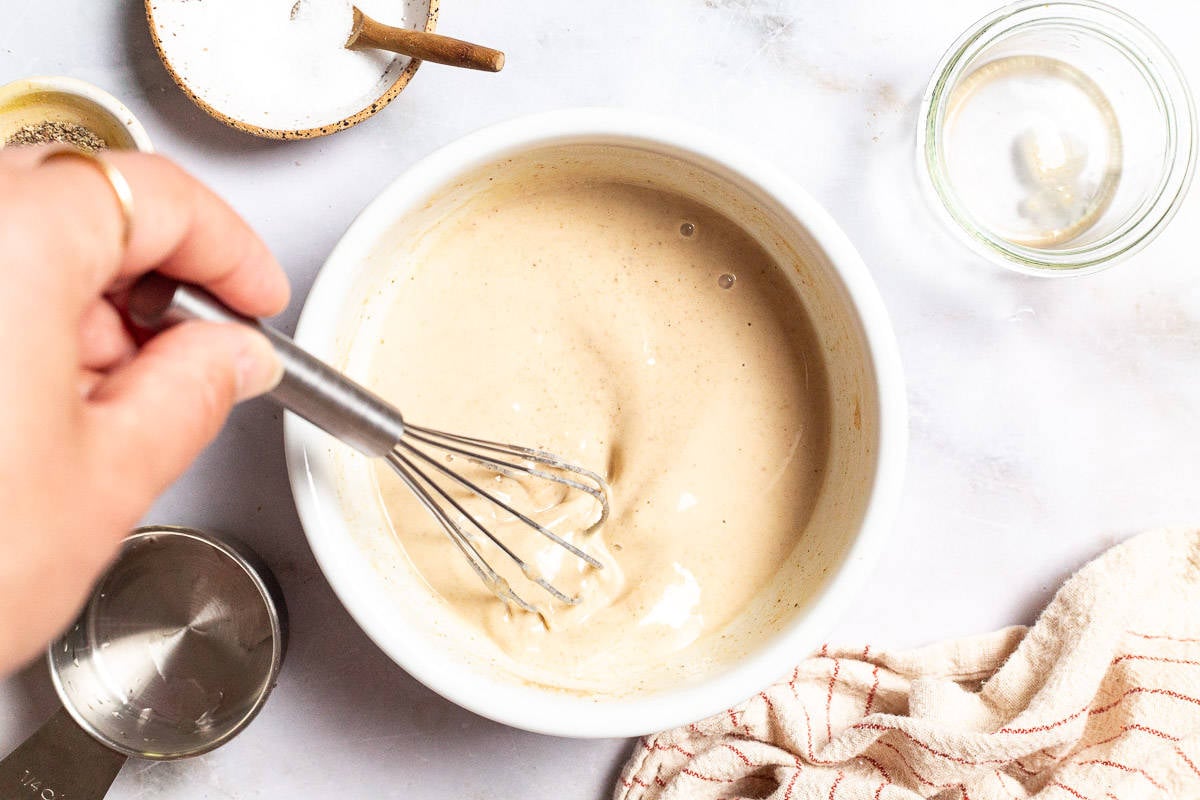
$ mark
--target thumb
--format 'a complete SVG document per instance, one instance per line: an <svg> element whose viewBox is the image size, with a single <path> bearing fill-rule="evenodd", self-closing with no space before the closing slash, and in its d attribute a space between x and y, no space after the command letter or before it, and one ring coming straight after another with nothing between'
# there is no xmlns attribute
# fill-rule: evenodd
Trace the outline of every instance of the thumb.
<svg viewBox="0 0 1200 800"><path fill-rule="evenodd" d="M91 393L87 403L96 445L110 475L115 475L146 504L183 473L201 450L215 438L236 402L270 391L282 377L282 366L266 337L246 326L203 322L186 322L159 334L144 345L134 359L105 378Z"/></svg>

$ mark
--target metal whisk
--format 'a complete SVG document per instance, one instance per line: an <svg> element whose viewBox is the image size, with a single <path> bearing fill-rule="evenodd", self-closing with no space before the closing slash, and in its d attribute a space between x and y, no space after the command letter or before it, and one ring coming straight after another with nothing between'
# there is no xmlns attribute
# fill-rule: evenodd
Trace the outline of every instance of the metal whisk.
<svg viewBox="0 0 1200 800"><path fill-rule="evenodd" d="M600 510L592 529L607 519L609 508L606 483L599 475L545 451L436 431L406 423L396 408L295 345L288 337L254 319L237 314L203 289L149 273L131 289L127 310L135 324L157 332L189 319L247 324L266 334L284 364L284 377L270 398L371 458L384 458L462 552L481 579L496 596L532 613L541 613L537 605L526 600L493 567L477 546L473 528L485 537L529 579L561 603L573 605L580 601L555 587L489 529L446 487L463 489L517 519L594 568L603 568L598 560L492 492L443 463L458 457L498 475L549 481L569 491L579 491L594 499Z"/></svg>

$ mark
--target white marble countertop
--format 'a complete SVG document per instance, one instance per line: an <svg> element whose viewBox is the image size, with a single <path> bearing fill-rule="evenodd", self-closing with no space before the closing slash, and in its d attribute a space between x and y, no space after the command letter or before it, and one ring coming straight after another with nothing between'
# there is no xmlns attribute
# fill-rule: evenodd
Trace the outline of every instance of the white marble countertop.
<svg viewBox="0 0 1200 800"><path fill-rule="evenodd" d="M322 140L287 144L258 140L223 127L200 112L173 86L151 48L139 0L6 3L0 54L0 82L35 74L70 74L106 87L134 109L158 145L228 197L270 243L290 271L297 293L281 326L290 328L318 266L356 213L395 176L431 150L477 127L527 112L576 105L615 105L675 114L742 142L794 177L833 213L860 249L891 310L909 381L912 440L903 504L892 541L866 592L830 639L900 647L1031 620L1064 577L1107 546L1141 529L1200 520L1200 284L1191 236L1200 228L1200 192L1193 192L1170 229L1143 253L1110 272L1084 279L1051 281L1020 277L979 262L940 229L915 192L913 127L918 99L944 47L998 0L845 0L610 0L606 2L443 0L439 30L506 49L509 66L495 77L426 65L394 105L359 127ZM182 763L129 763L109 796L113 798L520 798L554 800L606 797L629 743L554 739L512 730L461 711L415 682L377 650L346 614L322 578L305 544L286 483L278 412L257 404L240 410L221 438L146 518L236 533L256 547L278 573L291 607L293 639L279 687L260 718L220 752ZM41 661L0 685L0 753L6 753L53 712L55 700ZM1200 85L1200 6L1181 0L1115 0L1161 35Z"/></svg>

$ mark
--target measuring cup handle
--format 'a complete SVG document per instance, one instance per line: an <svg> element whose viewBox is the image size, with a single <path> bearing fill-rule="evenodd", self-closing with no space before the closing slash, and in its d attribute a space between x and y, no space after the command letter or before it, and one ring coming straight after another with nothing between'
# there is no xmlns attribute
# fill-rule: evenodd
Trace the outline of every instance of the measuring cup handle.
<svg viewBox="0 0 1200 800"><path fill-rule="evenodd" d="M0 763L0 800L99 800L105 796L127 757L109 749L94 739L75 722L64 708L60 708L44 725Z"/></svg>

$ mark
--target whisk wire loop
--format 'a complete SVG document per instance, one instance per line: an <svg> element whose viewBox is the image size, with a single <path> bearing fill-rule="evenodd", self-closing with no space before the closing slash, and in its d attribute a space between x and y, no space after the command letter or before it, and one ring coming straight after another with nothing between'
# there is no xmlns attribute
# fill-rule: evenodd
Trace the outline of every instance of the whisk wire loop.
<svg viewBox="0 0 1200 800"><path fill-rule="evenodd" d="M578 605L580 598L567 595L535 571L529 564L504 543L440 485L419 469L409 458L395 451L388 461L394 458L400 461L411 471L422 477L441 497L489 540L522 571L524 576L544 589L561 602L570 605ZM450 479L512 514L526 524L538 530L589 563L594 562L593 558L517 511L471 481L438 463L435 459L401 441L399 445L435 468ZM455 530L469 538L468 534L455 524ZM444 523L444 513L437 518Z"/></svg>
<svg viewBox="0 0 1200 800"><path fill-rule="evenodd" d="M463 456L508 475L522 474L551 481L588 494L600 505L601 513L593 527L603 523L609 515L609 499L603 487L607 485L601 476L590 470L566 461L552 453L542 450L448 433L405 423L405 438L412 438L437 448ZM519 461L529 461L546 467L576 474L592 483L584 483L564 476L527 466ZM518 459L517 464L486 455L487 451Z"/></svg>
<svg viewBox="0 0 1200 800"><path fill-rule="evenodd" d="M453 481L495 505L518 519L544 536L594 567L600 567L601 563L592 556L539 523L464 476L450 469L419 449L402 440L399 446L416 455ZM489 461L484 465L499 471L499 468L494 461ZM472 460L477 459L463 451L453 450ZM537 470L526 473L541 478L541 473ZM494 536L485 530L491 540L496 541ZM529 575L530 579L537 580L534 576Z"/></svg>
<svg viewBox="0 0 1200 800"><path fill-rule="evenodd" d="M460 550L483 583L500 599L510 601L526 611L539 614L537 607L520 596L491 566L470 540L468 536L437 502L416 476L423 474L397 453L386 457L387 462L422 504L441 525L451 540ZM429 484L437 488L436 484Z"/></svg>

